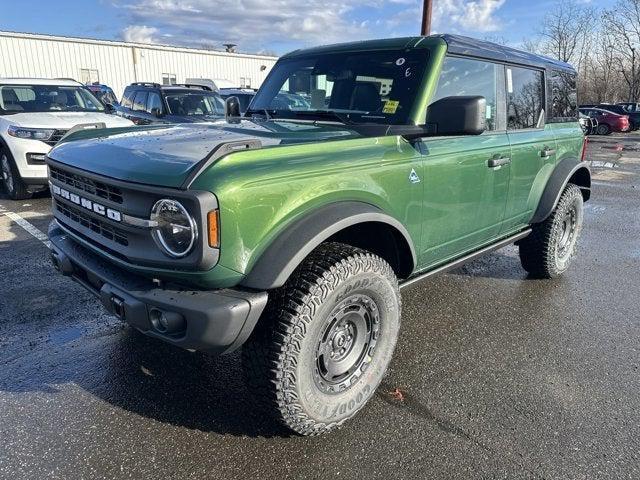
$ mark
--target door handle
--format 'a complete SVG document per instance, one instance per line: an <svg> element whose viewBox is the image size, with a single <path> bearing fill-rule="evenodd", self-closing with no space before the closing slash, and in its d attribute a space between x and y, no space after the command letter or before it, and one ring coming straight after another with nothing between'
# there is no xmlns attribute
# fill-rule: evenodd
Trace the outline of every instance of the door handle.
<svg viewBox="0 0 640 480"><path fill-rule="evenodd" d="M540 156L543 158L547 158L556 153L556 150L548 147L544 147L542 151L540 152Z"/></svg>
<svg viewBox="0 0 640 480"><path fill-rule="evenodd" d="M489 168L496 168L501 166L510 164L511 162L511 158L509 157L499 157L495 158L492 158L488 160L488 164L487 164Z"/></svg>

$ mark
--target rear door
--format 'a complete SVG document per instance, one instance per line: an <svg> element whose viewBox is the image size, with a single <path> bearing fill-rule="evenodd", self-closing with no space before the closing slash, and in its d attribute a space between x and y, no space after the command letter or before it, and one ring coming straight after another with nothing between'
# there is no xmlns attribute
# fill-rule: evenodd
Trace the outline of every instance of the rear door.
<svg viewBox="0 0 640 480"><path fill-rule="evenodd" d="M503 233L516 229L528 223L537 204L538 194L535 190L543 187L549 171L556 162L556 141L552 127L546 125L545 98L545 78L543 70L507 65L505 73L507 97L507 128L511 151L511 163L508 195Z"/></svg>
<svg viewBox="0 0 640 480"><path fill-rule="evenodd" d="M436 91L431 102L450 96L477 95L484 96L487 102L487 131L480 136L468 136L429 138L422 139L424 185L422 266L427 267L475 248L494 239L501 229L507 195L510 165L510 147L506 129L504 90L504 65L486 61L452 56L445 59Z"/></svg>

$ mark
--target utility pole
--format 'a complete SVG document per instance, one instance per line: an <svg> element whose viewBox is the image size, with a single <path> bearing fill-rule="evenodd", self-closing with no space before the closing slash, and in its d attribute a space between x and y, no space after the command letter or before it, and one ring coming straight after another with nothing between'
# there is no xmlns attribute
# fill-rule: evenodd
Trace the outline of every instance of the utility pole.
<svg viewBox="0 0 640 480"><path fill-rule="evenodd" d="M432 4L433 0L424 0L422 20L421 35L430 35L431 31L432 9Z"/></svg>
<svg viewBox="0 0 640 480"><path fill-rule="evenodd" d="M631 87L629 102L637 102L639 98L632 98L638 95L637 89L636 64L636 58L635 56L636 50L633 46L631 49L632 53L632 63L631 82L632 86Z"/></svg>

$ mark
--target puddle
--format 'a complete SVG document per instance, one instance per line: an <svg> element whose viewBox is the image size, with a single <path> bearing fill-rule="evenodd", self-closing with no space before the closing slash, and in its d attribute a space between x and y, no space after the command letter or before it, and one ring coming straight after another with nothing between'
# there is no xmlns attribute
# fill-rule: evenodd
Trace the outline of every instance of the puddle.
<svg viewBox="0 0 640 480"><path fill-rule="evenodd" d="M70 342L79 338L84 334L84 330L79 327L75 326L65 329L56 331L49 334L49 338L54 344L61 345Z"/></svg>
<svg viewBox="0 0 640 480"><path fill-rule="evenodd" d="M640 151L640 147L638 145L614 144L616 145L611 145L601 146L600 149L605 150L618 152L627 151L635 152Z"/></svg>

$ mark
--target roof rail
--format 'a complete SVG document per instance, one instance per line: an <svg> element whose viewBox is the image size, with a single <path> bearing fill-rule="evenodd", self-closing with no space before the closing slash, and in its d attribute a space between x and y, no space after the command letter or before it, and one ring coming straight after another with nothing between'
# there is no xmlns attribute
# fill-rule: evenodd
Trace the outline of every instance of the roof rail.
<svg viewBox="0 0 640 480"><path fill-rule="evenodd" d="M191 88L195 88L204 90L208 91L212 91L211 87L207 86L208 85L196 84L190 84L184 83L186 84L179 84L165 85L165 87L178 87Z"/></svg>
<svg viewBox="0 0 640 480"><path fill-rule="evenodd" d="M59 80L72 81L77 83L81 85L83 85L82 84L73 78L65 77L57 77L53 79L55 80Z"/></svg>
<svg viewBox="0 0 640 480"><path fill-rule="evenodd" d="M134 82L130 84L132 85L141 86L148 86L157 88L161 87L161 85L157 83L153 82Z"/></svg>

